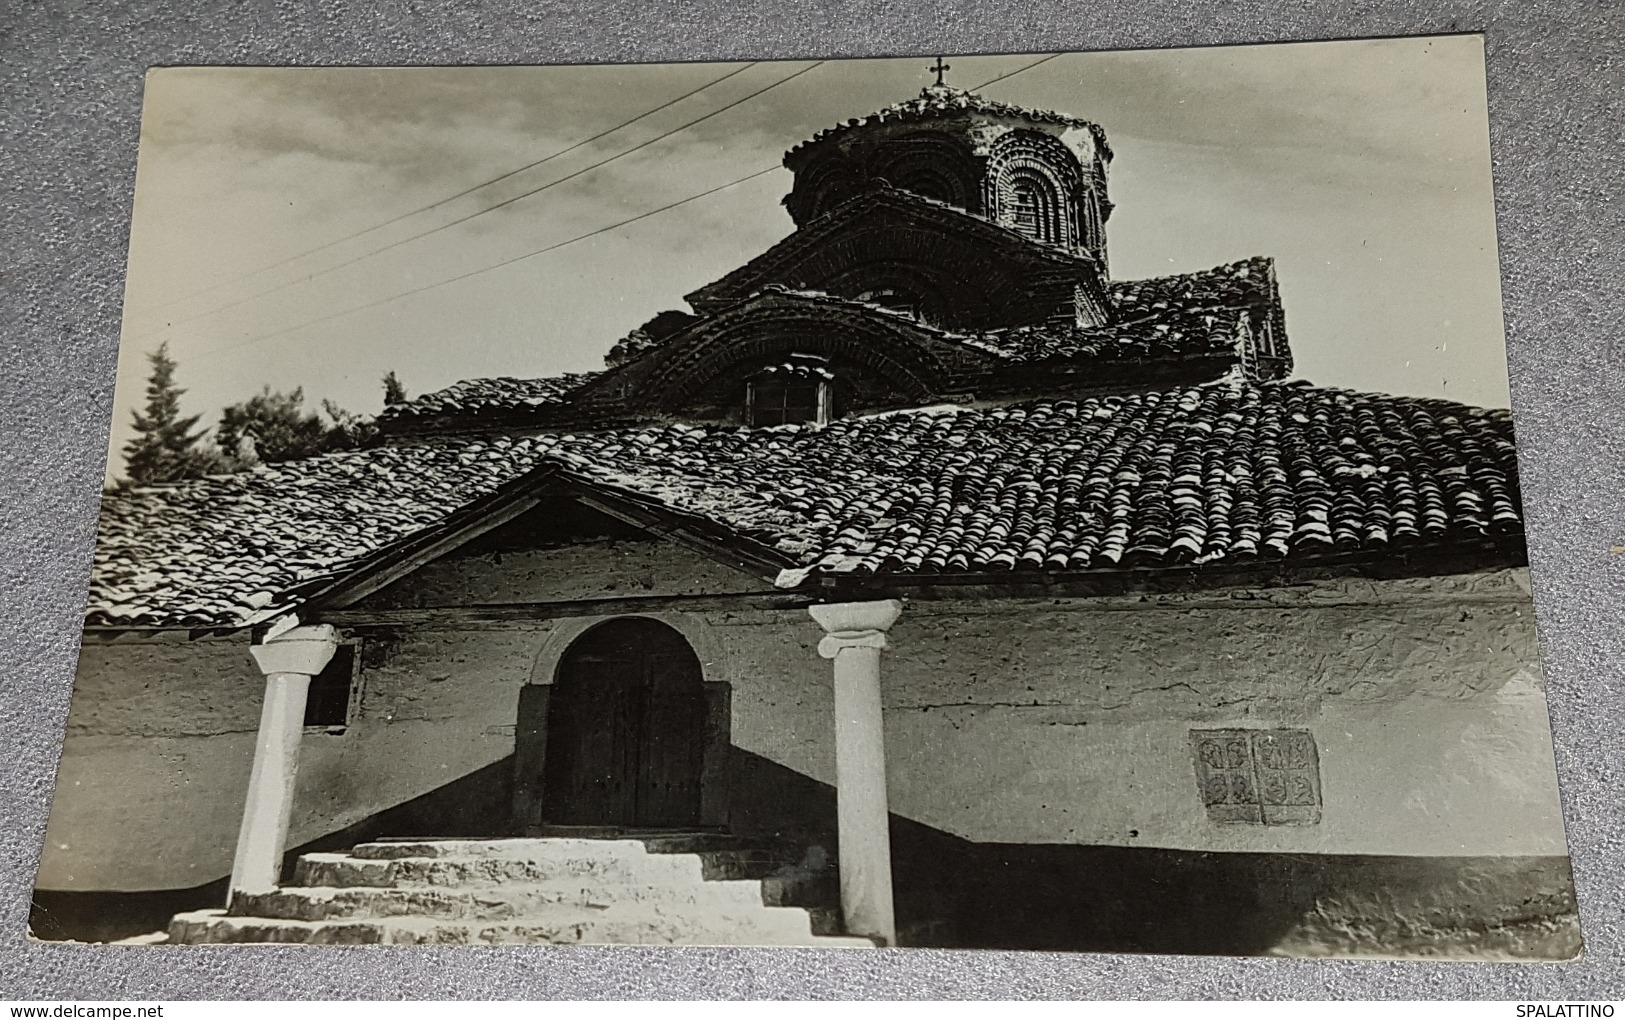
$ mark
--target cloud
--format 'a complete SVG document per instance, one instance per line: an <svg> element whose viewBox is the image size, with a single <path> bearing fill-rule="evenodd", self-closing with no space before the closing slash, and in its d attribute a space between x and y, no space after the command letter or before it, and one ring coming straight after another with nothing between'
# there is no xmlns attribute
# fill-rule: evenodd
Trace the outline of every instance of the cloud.
<svg viewBox="0 0 1625 1020"><path fill-rule="evenodd" d="M340 243L334 243L573 145L740 68L739 64L395 69L174 68L151 73L144 115L114 442L121 443L141 388L142 352L167 338L180 361L190 412L208 414L267 383L366 410L377 404L376 378L395 368L418 392L476 374L543 374L590 367L619 335L782 238L792 227L778 201L790 182L784 170L497 270L476 271L653 210L778 162L786 150L819 130L912 96L930 79L925 58L828 62L676 134L501 208L330 273L324 269L562 178L783 79L810 61L763 62L616 133L479 192ZM1505 404L1481 44L1470 36L1335 43L1064 55L987 87L989 97L1097 120L1113 139L1111 261L1118 275L1151 275L1263 253L1278 256L1298 362L1319 382ZM1041 55L950 57L952 83L969 86L1019 70ZM409 297L384 299L470 272L477 275Z"/></svg>

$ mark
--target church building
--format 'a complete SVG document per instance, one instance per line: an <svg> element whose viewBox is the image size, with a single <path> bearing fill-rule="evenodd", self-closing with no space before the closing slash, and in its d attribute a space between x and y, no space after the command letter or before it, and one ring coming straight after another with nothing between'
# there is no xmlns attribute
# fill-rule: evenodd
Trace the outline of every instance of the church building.
<svg viewBox="0 0 1625 1020"><path fill-rule="evenodd" d="M164 928L172 942L541 942L960 947L1307 955L1571 957L1579 946L1531 601L1511 414L1432 399L1354 392L1297 381L1275 264L1250 252L1202 273L1119 281L1108 270L1110 144L1100 126L1070 115L1015 107L940 82L916 97L821 132L789 150L791 235L608 347L602 371L540 379L474 379L386 408L375 446L105 497L82 650L33 916L37 936L109 940Z"/></svg>

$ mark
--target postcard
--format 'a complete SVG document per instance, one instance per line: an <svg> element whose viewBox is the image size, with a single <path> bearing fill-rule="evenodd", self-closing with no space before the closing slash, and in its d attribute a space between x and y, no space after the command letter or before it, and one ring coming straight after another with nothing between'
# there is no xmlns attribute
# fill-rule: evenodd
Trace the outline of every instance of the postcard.
<svg viewBox="0 0 1625 1020"><path fill-rule="evenodd" d="M1182 50L626 66L155 69L146 86L112 440L75 687L30 923L35 938L156 943L616 944L972 948L1244 955L1559 960L1581 952L1533 610L1501 315L1482 38L1438 37Z"/></svg>

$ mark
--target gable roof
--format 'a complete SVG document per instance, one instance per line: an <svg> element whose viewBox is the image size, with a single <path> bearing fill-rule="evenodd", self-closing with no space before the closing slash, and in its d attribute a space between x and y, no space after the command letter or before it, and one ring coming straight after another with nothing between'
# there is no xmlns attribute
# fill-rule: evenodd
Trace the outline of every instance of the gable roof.
<svg viewBox="0 0 1625 1020"><path fill-rule="evenodd" d="M814 310L848 313L904 330L926 342L938 341L960 348L985 363L984 371L1067 364L1172 361L1191 358L1239 358L1239 347L1248 338L1239 317L1247 311L1220 307L1188 314L1183 308L1152 311L1133 320L1092 327L1049 324L984 331L952 331L922 323L908 313L870 302L773 286L746 300L764 305L800 304ZM533 421L559 428L582 427L604 409L587 397L599 388L588 385L603 379L612 384L616 371L688 334L689 330L704 330L713 317L699 317L684 329L659 339L644 335L618 348L617 365L607 371L531 379L502 378L469 380L388 408L378 421L390 435L445 431L435 419L446 419L449 427L460 431L514 427ZM614 405L621 422L638 417L635 409Z"/></svg>
<svg viewBox="0 0 1625 1020"><path fill-rule="evenodd" d="M1294 361L1287 334L1285 316L1273 258L1257 256L1195 272L1144 279L1107 282L1106 293L1114 317L1118 323L1169 316L1208 318L1213 315L1236 323L1236 313L1245 313L1245 322L1237 330L1246 334L1241 350L1248 373L1257 378L1285 379L1291 372Z"/></svg>
<svg viewBox="0 0 1625 1020"><path fill-rule="evenodd" d="M585 434L453 441L348 452L104 499L86 621L91 626L239 627L285 611L380 553L481 505L540 468L614 496L689 517L783 562L782 584L798 584L811 575L918 577L937 574L1003 574L1315 559L1330 554L1382 555L1411 546L1477 546L1522 535L1510 414L1437 400L1362 394L1298 384L1251 384L1234 379L1181 389L989 409L925 408L809 426L749 430L678 425Z"/></svg>
<svg viewBox="0 0 1625 1020"><path fill-rule="evenodd" d="M817 292L770 286L746 300L761 303L795 303L852 313L964 349L987 360L989 368L1034 366L1047 364L1170 360L1235 355L1248 336L1240 317L1255 310L1212 305L1191 312L1179 306L1154 308L1131 320L1090 327L1054 323L985 331L955 331L924 324L906 312L876 304ZM419 425L438 417L453 418L466 427L468 416L487 416L499 424L515 424L507 416L514 412L537 411L548 421L579 423L585 419L570 413L578 398L590 392L588 384L611 377L619 369L697 329L704 329L712 317L697 317L683 329L658 339L643 334L617 348L617 367L601 372L532 379L499 378L470 380L389 408L379 419L389 433L410 431L392 426ZM597 409L582 407L584 417Z"/></svg>

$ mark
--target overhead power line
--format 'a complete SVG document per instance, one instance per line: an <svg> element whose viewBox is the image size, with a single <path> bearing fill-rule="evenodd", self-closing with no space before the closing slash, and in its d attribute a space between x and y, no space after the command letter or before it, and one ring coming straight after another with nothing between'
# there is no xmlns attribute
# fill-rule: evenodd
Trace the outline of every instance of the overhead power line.
<svg viewBox="0 0 1625 1020"><path fill-rule="evenodd" d="M557 250L567 246L660 214L747 182L778 169L780 164L775 163L747 175L654 209L547 246L503 260L497 263L300 323L272 332L202 352L198 357L209 357L278 337L458 282ZM1007 73L971 87L970 92L1011 78L1062 55L1051 54ZM819 61L768 87L772 88L816 67L823 62ZM725 107L706 116L713 116L729 108Z"/></svg>
<svg viewBox="0 0 1625 1020"><path fill-rule="evenodd" d="M264 273L390 226L394 224L451 203L459 199L512 178L606 137L675 105L755 66L757 62L749 62L700 86L605 130L523 165L450 195L357 231L335 238L290 256L171 299L155 307L160 309Z"/></svg>
<svg viewBox="0 0 1625 1020"><path fill-rule="evenodd" d="M333 265L276 285L195 315L167 324L164 328L206 317L338 271L388 251L470 221L567 182L681 132L743 104L820 66L824 61L817 61L724 106L566 175L445 223L387 244ZM144 334L140 338L156 335L163 328Z"/></svg>
<svg viewBox="0 0 1625 1020"><path fill-rule="evenodd" d="M1046 62L1055 59L1062 54L1056 53L1044 57L1006 74L994 78L972 87L969 91L973 91L1005 80L1027 71Z"/></svg>
<svg viewBox="0 0 1625 1020"><path fill-rule="evenodd" d="M389 303L397 300L464 280L532 258L651 217L765 175L780 168L777 163L732 181L557 243L510 258L497 263L392 295L361 305L330 314L230 345L202 352L198 357L206 357L226 352Z"/></svg>

